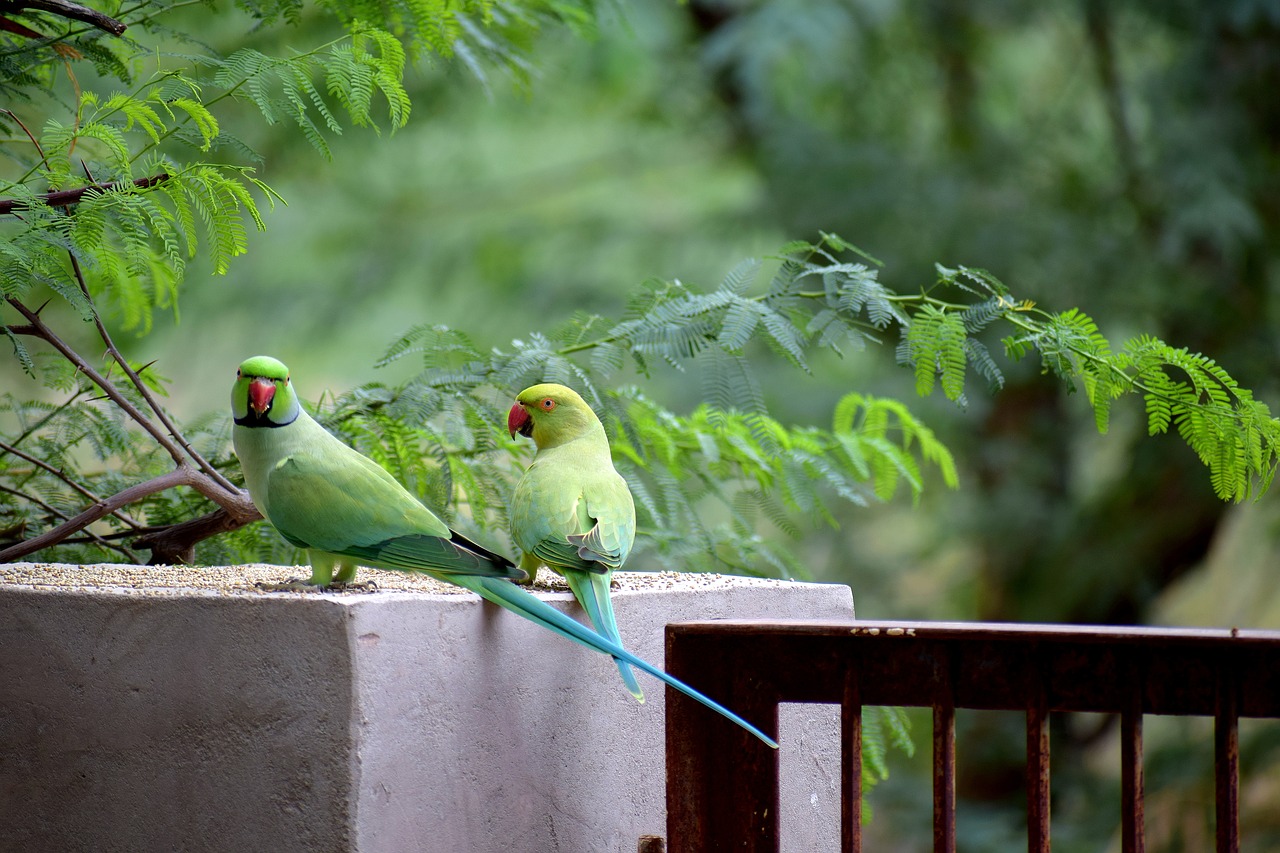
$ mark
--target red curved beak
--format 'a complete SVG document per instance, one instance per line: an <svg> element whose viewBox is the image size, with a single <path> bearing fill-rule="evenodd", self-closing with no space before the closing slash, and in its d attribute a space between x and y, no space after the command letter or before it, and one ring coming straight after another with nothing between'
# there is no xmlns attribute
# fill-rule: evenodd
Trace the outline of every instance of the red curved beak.
<svg viewBox="0 0 1280 853"><path fill-rule="evenodd" d="M275 383L268 379L259 377L253 379L250 384L248 390L249 403L250 407L259 417L263 415L271 405L276 391Z"/></svg>
<svg viewBox="0 0 1280 853"><path fill-rule="evenodd" d="M508 417L508 424L509 434L513 437L517 432L527 437L531 434L533 425L532 420L525 408L519 402L510 409Z"/></svg>

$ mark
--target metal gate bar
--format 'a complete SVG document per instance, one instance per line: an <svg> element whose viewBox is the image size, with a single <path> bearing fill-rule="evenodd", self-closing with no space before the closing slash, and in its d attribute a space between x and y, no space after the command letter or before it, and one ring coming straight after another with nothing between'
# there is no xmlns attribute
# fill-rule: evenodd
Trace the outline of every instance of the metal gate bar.
<svg viewBox="0 0 1280 853"><path fill-rule="evenodd" d="M1052 713L1078 711L1121 715L1121 834L1124 853L1141 853L1144 847L1142 736L1144 714L1214 716L1217 851L1235 853L1239 848L1238 718L1280 718L1280 632L963 623L721 621L667 626L667 669L776 735L779 702L841 704L841 848L860 852L862 707L914 706L934 709L934 850L955 850L955 709L1017 710L1027 714L1027 773L1028 851L1050 851L1050 777L1049 720ZM778 754L745 732L675 691L666 691L668 837L670 853L728 850L773 853L778 850Z"/></svg>

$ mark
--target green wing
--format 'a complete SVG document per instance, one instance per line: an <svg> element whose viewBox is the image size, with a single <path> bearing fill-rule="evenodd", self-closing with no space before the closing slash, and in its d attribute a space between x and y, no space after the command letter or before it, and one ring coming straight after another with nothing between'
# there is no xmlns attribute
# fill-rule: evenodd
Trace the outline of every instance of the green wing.
<svg viewBox="0 0 1280 853"><path fill-rule="evenodd" d="M448 539L418 534L393 538L373 546L352 546L341 552L369 566L410 571L429 571L444 575L469 575L518 580L526 579L525 571L516 568L508 559L487 550L455 533Z"/></svg>
<svg viewBox="0 0 1280 853"><path fill-rule="evenodd" d="M393 569L522 579L523 573L508 561L453 532L376 463L336 441L322 445L318 453L310 449L290 453L273 467L267 481L267 516L291 544L351 557L366 565Z"/></svg>

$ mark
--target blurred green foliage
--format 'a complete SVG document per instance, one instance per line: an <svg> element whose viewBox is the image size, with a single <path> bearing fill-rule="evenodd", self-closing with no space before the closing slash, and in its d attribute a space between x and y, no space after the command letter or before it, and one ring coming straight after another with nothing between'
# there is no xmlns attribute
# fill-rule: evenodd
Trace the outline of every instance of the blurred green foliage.
<svg viewBox="0 0 1280 853"><path fill-rule="evenodd" d="M619 317L643 281L719 283L741 257L768 255L787 238L838 230L878 256L899 295L934 287L937 261L988 268L1023 298L1057 311L1078 305L1107 341L1154 336L1211 356L1259 400L1275 398L1280 172L1280 10L1265 0L1060 0L1032 5L996 0L692 0L570 7L563 17L515 14L509 4L476 5L459 20L453 59L426 52L448 42L407 23L409 122L392 135L321 131L328 161L288 126L236 120L251 104L228 104L224 120L256 154L255 173L283 198L221 279L197 256L179 287L182 319L156 314L153 333L124 345L135 364L156 361L197 446L230 470L220 409L236 362L263 351L285 358L313 398L323 393L326 418L366 451L385 446L376 414L422 372L406 358L373 367L390 342L412 329L462 329L481 356L577 314ZM935 397L911 405L954 455L961 491L924 490L918 506L832 503L832 520L787 544L788 564L853 586L861 616L1276 625L1274 498L1240 510L1222 504L1196 453L1167 437L1148 438L1150 411L1117 399L1099 436L1096 392L1068 395L1032 361L1011 362L994 354L1005 387L995 396L966 388L964 410ZM834 407L852 391L879 399L905 399L937 373L901 370L888 347L811 354L805 375L755 342L746 348L765 411L791 429L828 429ZM961 758L963 850L1003 849L1019 817L1006 780L1020 760L1021 729L962 717L983 748ZM1198 849L1212 797L1183 771L1210 735L1193 726L1150 736L1148 778L1149 850ZM1055 767L1075 767L1091 796L1055 803L1055 845L1064 850L1105 848L1117 820L1099 801L1115 776L1094 768L1112 736L1074 721L1055 723ZM659 363L646 376L629 367L615 378L629 406L649 400L691 429L708 382ZM222 55L243 48L279 56L278 32L195 6L169 19L175 33L196 24ZM927 826L917 781L897 776L875 793L884 849L915 849L903 826ZM264 524L207 543L209 560L247 552L287 557ZM282 2L270 14L296 19L297 45L335 38L332 19L310 7ZM104 55L103 37L89 31L72 43L105 74L138 70ZM47 74L65 107L72 90L54 57L38 69L0 67L0 76ZM1266 850L1280 839L1271 810L1245 811L1245 826ZM1247 764L1275 758L1274 735L1245 736ZM201 512L197 498L175 491L157 520ZM6 385L25 401L39 389L6 364ZM440 467L422 467L420 492L445 494ZM208 158L219 167L240 148L229 141ZM663 552L656 547L633 567L655 567ZM0 148L9 158L25 144L16 134ZM124 311L109 320L117 334L130 322Z"/></svg>

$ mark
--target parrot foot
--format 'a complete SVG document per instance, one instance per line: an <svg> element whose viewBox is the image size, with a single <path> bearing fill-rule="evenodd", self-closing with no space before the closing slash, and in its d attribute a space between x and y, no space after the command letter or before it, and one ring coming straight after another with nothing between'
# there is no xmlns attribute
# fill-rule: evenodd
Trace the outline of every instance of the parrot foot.
<svg viewBox="0 0 1280 853"><path fill-rule="evenodd" d="M326 588L317 584L312 584L305 580L298 578L292 578L287 581L280 583L270 583L258 582L254 584L256 588L263 591L321 592Z"/></svg>
<svg viewBox="0 0 1280 853"><path fill-rule="evenodd" d="M344 582L336 580L324 589L327 591L376 591L378 587L375 581L369 581L358 582L352 581Z"/></svg>
<svg viewBox="0 0 1280 853"><path fill-rule="evenodd" d="M265 591L320 592L367 591L374 591L378 588L376 583L372 581L358 582L349 582L335 581L327 585L315 584L299 578L293 578L282 583L267 583L259 582L254 585L259 589Z"/></svg>

